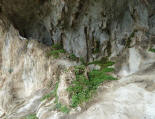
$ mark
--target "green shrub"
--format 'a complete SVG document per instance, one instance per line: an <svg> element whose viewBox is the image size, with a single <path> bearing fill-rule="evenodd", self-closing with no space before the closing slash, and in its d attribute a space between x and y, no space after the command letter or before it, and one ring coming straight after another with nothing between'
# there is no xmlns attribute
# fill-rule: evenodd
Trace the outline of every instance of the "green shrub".
<svg viewBox="0 0 155 119"><path fill-rule="evenodd" d="M75 108L76 107L84 102L90 101L89 100L93 95L96 91L96 90L104 81L109 80L117 80L117 79L107 74L107 72L112 72L115 70L112 68L108 68L108 66L110 66L114 64L113 62L108 61L104 62L100 61L95 61L88 64L97 64L101 66L102 66L100 70L93 70L89 72L88 73L88 80L84 74L86 69L86 67L85 65L75 66L75 72L76 78L72 83L67 90L69 91L71 98L72 104L71 102L71 107Z"/></svg>
<svg viewBox="0 0 155 119"><path fill-rule="evenodd" d="M155 49L153 48L151 48L148 50L155 53Z"/></svg>
<svg viewBox="0 0 155 119"><path fill-rule="evenodd" d="M70 110L67 106L63 105L62 104L57 102L55 106L55 107L57 110L67 114L71 111Z"/></svg>

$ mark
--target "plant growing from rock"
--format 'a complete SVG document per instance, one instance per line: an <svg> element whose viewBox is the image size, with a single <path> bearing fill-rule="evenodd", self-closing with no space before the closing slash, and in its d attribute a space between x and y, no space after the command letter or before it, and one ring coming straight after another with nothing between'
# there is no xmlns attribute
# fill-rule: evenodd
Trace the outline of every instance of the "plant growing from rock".
<svg viewBox="0 0 155 119"><path fill-rule="evenodd" d="M149 51L155 53L155 49L154 48L150 48Z"/></svg>
<svg viewBox="0 0 155 119"><path fill-rule="evenodd" d="M74 54L70 54L68 58L71 60L76 61L78 59Z"/></svg>
<svg viewBox="0 0 155 119"><path fill-rule="evenodd" d="M75 66L75 72L76 78L72 83L67 90L69 91L71 98L71 107L76 108L76 107L84 102L90 101L89 100L93 95L96 91L97 89L104 81L109 80L117 80L117 79L109 75L108 72L113 72L114 70L113 68L109 68L110 65L111 67L114 63L115 62L111 62L106 59L98 61L95 61L87 64L89 65L94 64L100 65L101 69L99 70L93 70L89 72L88 73L88 80L87 78L84 73L85 73L86 67L87 66L83 65Z"/></svg>
<svg viewBox="0 0 155 119"><path fill-rule="evenodd" d="M57 44L53 45L50 51L50 52L47 53L47 56L53 56L55 58L59 58L60 56L60 54L65 53L65 50L64 50L62 45L60 44Z"/></svg>

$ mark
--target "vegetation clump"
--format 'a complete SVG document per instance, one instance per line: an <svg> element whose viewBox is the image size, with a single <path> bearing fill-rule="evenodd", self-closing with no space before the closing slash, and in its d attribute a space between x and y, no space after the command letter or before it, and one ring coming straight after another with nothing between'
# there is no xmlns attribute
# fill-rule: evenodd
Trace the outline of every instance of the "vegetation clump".
<svg viewBox="0 0 155 119"><path fill-rule="evenodd" d="M155 49L154 48L150 48L149 51L155 53Z"/></svg>
<svg viewBox="0 0 155 119"><path fill-rule="evenodd" d="M61 112L68 114L70 111L70 110L66 105L62 105L62 104L58 102L58 98L56 98L55 103L55 109Z"/></svg>
<svg viewBox="0 0 155 119"><path fill-rule="evenodd" d="M78 59L74 54L70 54L69 57L70 60L76 61Z"/></svg>
<svg viewBox="0 0 155 119"><path fill-rule="evenodd" d="M52 46L51 51L46 55L49 56L53 56L55 58L59 58L60 54L65 53L65 50L64 50L62 45L60 44L56 44Z"/></svg>
<svg viewBox="0 0 155 119"><path fill-rule="evenodd" d="M53 91L43 97L42 100L49 99L53 96L54 98L55 96L55 102L54 100L55 105L54 109L65 113L69 113L70 109L71 108L75 108L79 105L80 105L85 102L87 102L91 99L98 88L104 81L111 80L117 80L117 79L113 77L108 73L114 71L114 69L109 67L110 65L111 67L114 63L115 62L108 61L107 58L103 58L102 60L86 63L81 61L82 64L80 65L74 66L74 70L76 78L72 81L70 85L67 89L68 93L69 92L71 99L71 103L69 107L69 108L66 106L61 104L58 100L57 92L59 80L57 83ZM100 67L100 69L98 70L87 71L88 66L92 64L99 65ZM74 58L73 54L72 57Z"/></svg>
<svg viewBox="0 0 155 119"><path fill-rule="evenodd" d="M111 66L115 63L105 60L106 61L100 60L102 61L96 61L89 63L88 64L88 65L93 64L97 64L101 66L101 69L99 70L93 70L89 72L88 73L88 80L85 74L86 67L85 65L75 66L75 71L76 79L75 79L67 90L69 91L71 98L71 106L72 108L76 108L76 107L84 102L90 101L89 100L93 95L96 91L97 89L104 81L109 80L115 80L117 79L113 77L108 74L108 72L111 72L115 70L113 68L109 68L109 66Z"/></svg>

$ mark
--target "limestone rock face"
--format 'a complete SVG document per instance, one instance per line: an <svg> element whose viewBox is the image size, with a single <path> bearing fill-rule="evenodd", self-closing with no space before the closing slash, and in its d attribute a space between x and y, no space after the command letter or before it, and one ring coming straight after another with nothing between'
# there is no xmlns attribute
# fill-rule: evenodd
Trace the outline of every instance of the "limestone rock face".
<svg viewBox="0 0 155 119"><path fill-rule="evenodd" d="M155 4L153 0L116 0L100 0L96 1L92 0L44 0L46 1L38 0L11 0L1 0L0 3L1 7L1 11L13 24L19 31L22 36L35 39L47 45L51 45L53 43L63 43L63 47L70 53L74 53L78 57L82 57L91 61L94 57L97 58L99 57L94 54L96 47L99 47L99 56L107 56L112 55L113 57L121 54L124 49L130 45L130 41L132 41L133 36L140 32L144 35L142 39L150 40L152 36L154 37L154 17Z"/></svg>
<svg viewBox="0 0 155 119"><path fill-rule="evenodd" d="M0 119L22 119L27 115L35 113L39 119L99 119L103 118L108 119L155 119L155 54L149 51L150 48L155 48L155 0L69 0L0 0L0 84ZM70 98L68 93L66 90L75 76L75 75L71 68L79 63L66 59L65 55L57 59L47 56L51 45L59 42L67 52L75 54L77 57L82 58L86 61L94 61L106 56L110 59L116 62L115 67L116 71L113 75L117 76L119 80L105 83L98 89L95 97L84 107L80 107L73 109L67 115L55 109L55 100L58 98L58 102L66 105L70 105ZM59 82L56 93L58 97L52 97L43 101L42 99L45 95L51 92L57 84Z"/></svg>

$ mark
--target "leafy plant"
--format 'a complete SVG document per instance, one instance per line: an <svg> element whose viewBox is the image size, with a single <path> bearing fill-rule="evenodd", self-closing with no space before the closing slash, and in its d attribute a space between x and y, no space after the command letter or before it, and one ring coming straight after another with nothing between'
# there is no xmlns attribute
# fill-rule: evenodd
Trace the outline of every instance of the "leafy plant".
<svg viewBox="0 0 155 119"><path fill-rule="evenodd" d="M27 116L23 119L38 119L36 116L36 114L31 114Z"/></svg>
<svg viewBox="0 0 155 119"><path fill-rule="evenodd" d="M76 107L84 102L90 101L89 100L93 95L96 91L96 90L104 81L109 80L117 80L117 79L107 74L107 72L111 72L115 70L113 68L109 68L109 66L113 65L115 63L106 60L106 62L101 61L97 61L89 63L87 64L97 64L101 66L101 69L99 70L93 70L89 72L88 73L88 79L86 78L85 73L86 67L85 65L75 66L75 72L76 78L72 83L67 90L69 91L71 97L72 103L71 102L71 107L75 108Z"/></svg>
<svg viewBox="0 0 155 119"><path fill-rule="evenodd" d="M57 110L67 114L71 111L70 110L67 106L63 105L62 104L57 102L55 106L55 107Z"/></svg>
<svg viewBox="0 0 155 119"><path fill-rule="evenodd" d="M153 48L151 48L148 50L155 53L155 49Z"/></svg>

